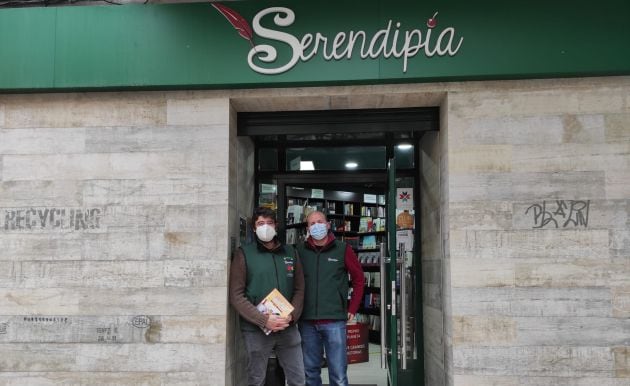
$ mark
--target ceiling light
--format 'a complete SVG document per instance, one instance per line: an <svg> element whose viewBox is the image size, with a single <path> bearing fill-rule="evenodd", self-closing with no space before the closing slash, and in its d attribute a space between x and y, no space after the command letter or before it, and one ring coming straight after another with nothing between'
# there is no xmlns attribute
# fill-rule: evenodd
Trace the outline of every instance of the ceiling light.
<svg viewBox="0 0 630 386"><path fill-rule="evenodd" d="M402 143L404 144L400 144L396 147L401 150L408 150L412 148L413 146L413 145L406 143Z"/></svg>
<svg viewBox="0 0 630 386"><path fill-rule="evenodd" d="M315 170L313 161L300 161L300 170Z"/></svg>
<svg viewBox="0 0 630 386"><path fill-rule="evenodd" d="M353 169L358 167L358 163L350 161L345 164L345 167L349 169Z"/></svg>

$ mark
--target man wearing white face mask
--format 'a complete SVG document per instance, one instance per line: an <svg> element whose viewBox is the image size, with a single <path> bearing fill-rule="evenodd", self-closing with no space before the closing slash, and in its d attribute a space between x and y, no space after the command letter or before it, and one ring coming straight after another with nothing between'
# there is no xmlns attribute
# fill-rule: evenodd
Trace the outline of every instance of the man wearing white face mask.
<svg viewBox="0 0 630 386"><path fill-rule="evenodd" d="M280 243L276 236L276 224L274 212L267 208L255 208L252 218L253 225L257 238L255 242L242 246L235 253L230 270L230 302L240 315L240 325L248 355L248 385L264 385L269 354L274 350L279 362L283 369L289 386L305 384L300 334L295 323L299 318L303 308L304 288L304 280L302 266L293 247ZM265 296L275 288L277 289L292 303L294 311L286 318L261 313L256 307ZM262 327L272 331L269 335L263 333Z"/></svg>
<svg viewBox="0 0 630 386"><path fill-rule="evenodd" d="M346 322L353 320L363 296L364 277L360 262L351 247L345 243L337 240L329 230L331 226L322 212L315 211L309 214L306 219L310 235L304 243L297 245L304 271L305 283L304 307L299 325L302 341L302 347L307 386L322 386L321 367L325 350L327 360L330 385L348 386L347 368ZM351 298L348 304L347 297L349 288L348 281L349 273L353 289Z"/></svg>

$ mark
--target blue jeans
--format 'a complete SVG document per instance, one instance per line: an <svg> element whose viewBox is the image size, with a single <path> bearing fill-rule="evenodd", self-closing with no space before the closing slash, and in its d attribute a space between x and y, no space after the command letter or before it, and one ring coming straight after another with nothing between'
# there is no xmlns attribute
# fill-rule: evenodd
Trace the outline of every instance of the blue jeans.
<svg viewBox="0 0 630 386"><path fill-rule="evenodd" d="M346 331L346 320L341 320L327 323L318 324L308 321L301 321L299 325L302 341L302 348L307 386L322 386L321 371L324 350L325 350L327 361L330 386L348 386L347 371L347 354Z"/></svg>

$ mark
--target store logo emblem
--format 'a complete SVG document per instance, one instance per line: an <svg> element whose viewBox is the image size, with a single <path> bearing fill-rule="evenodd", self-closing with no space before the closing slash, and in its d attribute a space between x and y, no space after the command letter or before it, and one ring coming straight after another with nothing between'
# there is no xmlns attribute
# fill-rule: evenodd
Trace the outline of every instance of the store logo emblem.
<svg viewBox="0 0 630 386"><path fill-rule="evenodd" d="M401 23L389 20L386 27L379 30L370 37L363 31L338 32L334 37L327 37L318 32L314 34L308 33L302 36L301 39L289 33L263 27L260 20L269 14L274 15L273 22L277 27L288 27L295 22L295 14L291 9L284 7L271 7L258 12L253 19L253 29L242 16L233 10L220 4L213 3L212 6L220 12L237 31L240 36L249 41L251 48L247 57L248 64L252 70L265 75L281 74L293 68L299 61L306 62L319 54L327 61L350 60L357 47L361 59L391 58L403 58L403 73L406 73L409 59L414 58L422 49L427 59L436 56L455 56L461 48L464 38L456 38L455 28L449 27L442 30L435 40L430 37L437 26L437 12L426 21L427 30L413 29L401 32ZM254 45L254 35L286 44L291 48L291 57L285 64L275 67L261 67L254 62L254 58L260 62L272 64L277 60L278 52L274 46L267 44Z"/></svg>
<svg viewBox="0 0 630 386"><path fill-rule="evenodd" d="M409 192L405 191L404 191L399 194L399 198L402 202L406 202L411 199Z"/></svg>

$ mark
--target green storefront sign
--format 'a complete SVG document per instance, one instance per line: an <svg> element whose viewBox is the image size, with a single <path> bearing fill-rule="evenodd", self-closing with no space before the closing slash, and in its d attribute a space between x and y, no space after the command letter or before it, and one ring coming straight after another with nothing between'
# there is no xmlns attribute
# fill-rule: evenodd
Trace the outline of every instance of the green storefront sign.
<svg viewBox="0 0 630 386"><path fill-rule="evenodd" d="M257 1L230 1L218 6L209 3L0 9L0 89L7 91L140 88L227 88L354 84L615 75L630 74L630 2L618 0L564 2L532 1L527 2L485 1L392 1L378 0L356 1Z"/></svg>

